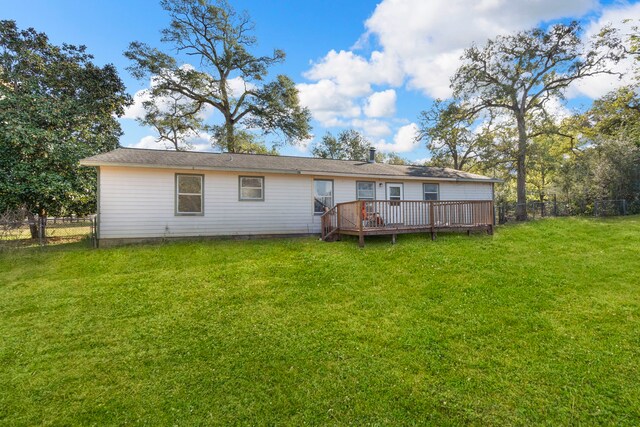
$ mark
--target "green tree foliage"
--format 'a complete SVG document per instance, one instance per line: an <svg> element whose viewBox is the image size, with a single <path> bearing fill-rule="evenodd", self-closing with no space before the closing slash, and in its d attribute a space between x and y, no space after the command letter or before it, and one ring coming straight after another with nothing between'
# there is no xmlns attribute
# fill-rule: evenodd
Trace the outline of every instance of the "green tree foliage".
<svg viewBox="0 0 640 427"><path fill-rule="evenodd" d="M473 128L477 118L475 114L454 100L447 102L437 99L429 110L425 110L420 113L420 128L418 139L426 142L426 146L432 154L431 164L443 167L448 167L458 170L473 171L478 165L478 160L488 158L491 147L491 136L486 134L491 125Z"/></svg>
<svg viewBox="0 0 640 427"><path fill-rule="evenodd" d="M321 141L313 146L311 150L314 157L331 159L348 160L366 160L368 157L369 149L371 144L362 134L355 130L351 129L342 131L336 136L328 132L322 137Z"/></svg>
<svg viewBox="0 0 640 427"><path fill-rule="evenodd" d="M570 130L574 136L572 143L565 149L555 182L557 189L566 195L586 199L625 199L640 206L640 111L638 107L640 100L634 87L623 87L595 101L590 109L569 119Z"/></svg>
<svg viewBox="0 0 640 427"><path fill-rule="evenodd" d="M269 69L285 60L285 53L276 49L271 56L256 56L249 51L256 46L257 40L252 34L254 28L247 13L237 14L226 0L162 0L161 5L168 13L171 19L169 27L163 30L161 40L178 53L194 60L192 65L180 65L175 57L140 42L132 42L124 55L133 62L129 69L137 79L152 79L152 85L148 92L151 103L162 104L162 100L168 96L177 97L180 106L177 110L164 108L153 109L152 104L147 104L147 114L144 121L157 127L168 121L171 134L173 124L179 130L178 135L191 132L204 131L212 133L215 146L223 151L236 152L241 151L243 136L238 137L238 129L260 129L264 134L276 133L281 135L285 143L295 143L308 138L310 130L310 112L300 106L297 90L293 81L284 75L279 75L271 81L267 81ZM200 118L209 109L213 109L223 116L224 124L206 125ZM243 89L232 90L230 83L232 79L244 85Z"/></svg>
<svg viewBox="0 0 640 427"><path fill-rule="evenodd" d="M407 159L394 152L388 153L376 153L376 162L394 165L409 165L412 163Z"/></svg>
<svg viewBox="0 0 640 427"><path fill-rule="evenodd" d="M567 25L554 25L545 30L538 28L489 40L483 48L473 46L465 51L461 59L463 63L452 78L452 86L455 96L473 112L490 110L498 114L506 114L511 118L517 131L516 148L517 193L518 208L516 215L518 220L525 220L527 216L525 205L527 199L526 186L526 166L530 140L536 136L552 132L553 124L546 107L551 99L562 99L566 88L573 82L585 77L610 72L611 63L618 61L625 53L614 31L608 28L596 36L587 47L583 42L581 26L574 22Z"/></svg>
<svg viewBox="0 0 640 427"><path fill-rule="evenodd" d="M87 53L85 47L68 45L56 46L49 43L47 36L32 29L19 30L14 21L0 21L0 146L0 210L23 208L33 215L62 214L76 213L83 214L95 211L95 172L87 168L79 168L78 159L116 148L122 131L115 117L123 114L123 109L131 101L113 65L100 67L92 63L92 56Z"/></svg>
<svg viewBox="0 0 640 427"><path fill-rule="evenodd" d="M194 114L195 108L192 103L182 95L177 93L167 93L160 97L156 96L144 101L143 106L145 111L145 115L137 120L142 126L150 126L154 128L158 134L157 143L169 143L177 151L189 150L193 148L192 144L188 142L188 138L199 136L201 130L205 127L200 115Z"/></svg>
<svg viewBox="0 0 640 427"><path fill-rule="evenodd" d="M578 116L575 118L581 122L581 130L587 138L594 139L600 136L607 137L617 136L624 132L627 137L633 138L634 135L640 135L640 100L637 94L638 86L624 86L610 93L599 99L595 100L591 108L584 114ZM640 144L640 139L636 141Z"/></svg>

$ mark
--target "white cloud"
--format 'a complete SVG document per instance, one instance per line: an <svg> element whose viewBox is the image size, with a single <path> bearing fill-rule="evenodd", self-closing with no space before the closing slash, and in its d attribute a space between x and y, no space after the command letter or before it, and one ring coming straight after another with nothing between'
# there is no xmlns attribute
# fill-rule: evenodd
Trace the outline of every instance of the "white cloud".
<svg viewBox="0 0 640 427"><path fill-rule="evenodd" d="M356 129L361 131L367 139L378 139L390 135L392 132L390 127L388 123L384 121L375 119L353 119L350 123L352 127Z"/></svg>
<svg viewBox="0 0 640 427"><path fill-rule="evenodd" d="M395 86L402 85L403 75L395 58L382 52L374 51L368 60L365 58L350 51L339 51L331 50L326 56L312 66L310 70L305 73L305 77L312 80L332 80L337 86L337 91L343 95L354 97L364 96L370 93L372 84L385 84Z"/></svg>
<svg viewBox="0 0 640 427"><path fill-rule="evenodd" d="M564 119L569 117L573 114L571 110L566 107L564 103L560 100L556 98L552 98L545 104L545 109L550 116L558 123Z"/></svg>
<svg viewBox="0 0 640 427"><path fill-rule="evenodd" d="M383 152L394 152L401 153L413 151L418 146L418 142L416 140L416 136L418 132L418 126L414 123L410 124L399 128L393 139L393 143L389 143L382 141L373 144L376 148Z"/></svg>
<svg viewBox="0 0 640 427"><path fill-rule="evenodd" d="M622 79L615 75L603 74L589 77L576 82L570 86L568 93L569 98L583 95L593 99L600 98L609 92L621 86L633 83L634 79L634 68L638 66L635 58L630 57L621 61L616 65L611 67L612 70L622 74ZM618 4L605 9L600 17L592 21L587 25L584 36L585 40L599 33L605 25L610 24L619 30L620 34L623 38L632 32L632 27L635 26L640 18L640 3L634 4ZM631 21L624 22L626 19Z"/></svg>
<svg viewBox="0 0 640 427"><path fill-rule="evenodd" d="M293 148L301 153L305 154L309 153L309 148L312 143L314 139L313 135L311 138L305 139L298 142L297 144L293 145Z"/></svg>
<svg viewBox="0 0 640 427"><path fill-rule="evenodd" d="M346 123L337 117L345 117L349 118L358 117L361 113L360 107L356 105L352 98L340 92L339 86L334 82L325 78L316 83L310 84L302 83L297 85L301 105L307 107L311 110L313 117L326 127L341 126Z"/></svg>
<svg viewBox="0 0 640 427"><path fill-rule="evenodd" d="M153 136L149 135L140 139L138 142L129 146L132 148L155 149L164 150L168 148L162 143L157 142L157 138Z"/></svg>
<svg viewBox="0 0 640 427"><path fill-rule="evenodd" d="M396 102L396 92L392 88L384 91L374 93L367 98L363 110L365 115L372 118L379 117L389 117L394 115L396 110L395 106Z"/></svg>
<svg viewBox="0 0 640 427"><path fill-rule="evenodd" d="M254 90L257 86L250 82L245 82L241 76L236 76L238 77L232 78L227 80L227 85L230 90L230 95L237 98L241 96L246 90Z"/></svg>
<svg viewBox="0 0 640 427"><path fill-rule="evenodd" d="M143 137L136 143L129 145L129 147L134 148L166 150L173 150L173 145L169 142L156 140L158 136L148 135ZM202 135L188 137L186 140L191 146L188 151L197 151L201 152L206 151L212 151L212 147L210 141L210 135L206 134L200 134Z"/></svg>
<svg viewBox="0 0 640 427"><path fill-rule="evenodd" d="M310 82L298 84L302 104L310 109L314 118L324 127L354 127L376 142L381 150L407 152L416 148L410 131L415 130L415 125L404 118L394 116L400 87L418 91L429 97L446 98L450 96L449 81L460 63L459 59L464 49L475 43L482 45L489 39L498 35L531 28L551 20L566 18L578 18L598 11L600 7L597 0L481 0L474 2L466 0L382 0L365 24L365 32L350 50L332 50L313 64L304 75ZM391 134L391 129L398 129L392 142L381 139Z"/></svg>
<svg viewBox="0 0 640 427"><path fill-rule="evenodd" d="M431 159L430 157L426 157L424 158L419 158L412 161L411 160L411 164L421 166L430 161Z"/></svg>
<svg viewBox="0 0 640 427"><path fill-rule="evenodd" d="M147 89L143 89L136 92L133 97L133 103L125 109L124 114L122 118L135 120L136 119L144 117L145 113L143 106L143 102L148 100L149 98Z"/></svg>
<svg viewBox="0 0 640 427"><path fill-rule="evenodd" d="M144 102L150 100L149 90L158 84L158 76L151 76L148 87L136 92L133 97L133 103L125 109L124 114L122 118L135 120L143 118L145 114L145 110L143 106ZM256 89L256 85L250 82L246 82L239 76L227 80L227 84L231 97L238 97L246 90ZM204 120L209 120L216 116L216 119L223 117L212 105L204 105L198 113L198 117ZM170 97L157 99L157 104L161 111L167 111L169 107L174 102ZM185 70L195 69L191 64L185 64L180 67ZM184 97L178 101L182 104L188 102L188 98Z"/></svg>
<svg viewBox="0 0 640 427"><path fill-rule="evenodd" d="M449 79L457 67L460 53L473 42L480 44L497 35L532 27L543 21L565 17L579 17L595 7L597 3L593 0L539 0L535 1L523 0L484 0L476 2L470 2L466 0L384 0L377 6L375 11L365 24L367 31L364 37L375 37L383 49L383 54L397 57L403 71L409 79L409 87L418 89L433 97L443 97L449 94Z"/></svg>

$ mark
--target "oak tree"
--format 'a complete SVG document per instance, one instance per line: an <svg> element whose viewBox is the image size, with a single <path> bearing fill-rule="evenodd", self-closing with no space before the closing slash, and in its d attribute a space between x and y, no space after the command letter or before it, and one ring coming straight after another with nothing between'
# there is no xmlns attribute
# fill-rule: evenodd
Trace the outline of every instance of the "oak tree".
<svg viewBox="0 0 640 427"><path fill-rule="evenodd" d="M322 137L321 141L314 145L311 150L314 157L331 159L346 160L366 160L368 156L370 146L370 142L359 132L353 129L350 129L339 132L337 137L328 132Z"/></svg>
<svg viewBox="0 0 640 427"><path fill-rule="evenodd" d="M545 29L538 28L498 37L488 41L484 47L473 46L465 50L462 56L462 63L452 79L451 84L455 97L469 105L470 111L492 110L509 115L517 128L516 153L517 183L517 220L527 219L526 204L526 163L530 139L538 135L552 133L547 126L540 128L532 124L543 122L548 125L553 120L540 120L541 117L550 118L548 104L551 99L563 99L565 91L570 84L586 77L604 73L612 73L610 65L620 60L625 53L615 31L610 28L605 28L585 45L581 37L582 31L577 21L567 25L557 24Z"/></svg>
<svg viewBox="0 0 640 427"><path fill-rule="evenodd" d="M476 115L454 100L448 101L436 99L429 110L423 110L420 114L420 126L417 140L422 140L426 142L426 147L432 154L431 164L443 167L448 167L458 170L471 170L482 160L486 158L486 153L490 148L491 136L486 134L486 130L490 129L490 125L481 126L476 123L477 119Z"/></svg>
<svg viewBox="0 0 640 427"><path fill-rule="evenodd" d="M148 109L145 119L150 124L168 122L188 131L204 131L212 134L215 146L226 152L238 152L240 148L238 130L260 130L265 134L280 134L284 143L295 143L310 137L310 112L299 104L298 92L292 80L283 74L268 81L270 68L285 61L285 52L277 49L270 55L258 56L251 52L258 42L253 34L254 25L246 12L237 13L226 0L164 0L160 3L170 16L170 24L162 33L161 40L182 58L191 58L190 64L182 63L175 56L140 42L132 42L124 55L133 62L129 69L137 79L152 79L152 85L148 91L151 101L159 101L168 96L180 97L180 111ZM222 114L223 124L209 124L198 118L206 115L208 109Z"/></svg>

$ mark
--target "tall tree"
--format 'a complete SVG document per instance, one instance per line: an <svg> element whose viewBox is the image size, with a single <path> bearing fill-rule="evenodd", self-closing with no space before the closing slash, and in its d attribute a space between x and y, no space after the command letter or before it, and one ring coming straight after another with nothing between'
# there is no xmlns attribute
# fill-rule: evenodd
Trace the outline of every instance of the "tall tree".
<svg viewBox="0 0 640 427"><path fill-rule="evenodd" d="M491 126L479 127L475 132L472 128L476 119L474 114L454 100L444 101L437 99L429 110L425 110L420 113L420 129L417 139L426 141L426 145L433 155L431 162L440 166L449 167L458 170L470 170L477 164L476 160L481 159L490 146L490 139L482 130Z"/></svg>
<svg viewBox="0 0 640 427"><path fill-rule="evenodd" d="M145 115L136 120L143 126L150 126L154 128L158 134L157 143L169 143L177 151L187 150L193 148L191 143L187 141L192 137L199 136L200 131L204 125L202 118L193 112L195 108L192 102L179 93L168 93L161 97L155 96L151 96L143 102L143 107L145 111Z"/></svg>
<svg viewBox="0 0 640 427"><path fill-rule="evenodd" d="M471 105L471 111L492 110L508 114L514 121L518 130L516 163L517 169L517 197L518 205L516 216L518 220L526 220L526 164L529 142L534 136L552 132L547 128L534 127L533 122L541 122L540 118L549 118L547 103L553 99L562 99L566 88L575 81L586 77L604 73L611 73L610 66L624 55L624 50L614 31L609 28L602 31L586 47L581 38L582 29L577 22L566 25L553 25L546 30L534 29L489 40L482 49L475 46L465 50L462 58L463 63L452 78L451 84L455 97ZM548 125L551 120L541 120Z"/></svg>
<svg viewBox="0 0 640 427"><path fill-rule="evenodd" d="M311 151L314 157L344 160L366 160L369 152L370 143L362 134L355 130L351 129L342 131L336 136L328 132L323 136L320 142L313 146Z"/></svg>
<svg viewBox="0 0 640 427"><path fill-rule="evenodd" d="M397 152L381 153L376 153L376 162L388 164L393 165L408 165L413 164L409 160L401 156Z"/></svg>
<svg viewBox="0 0 640 427"><path fill-rule="evenodd" d="M68 45L57 46L50 44L46 35L33 29L19 30L14 21L0 21L0 136L0 210L22 208L27 210L30 215L41 215L67 213L87 213L95 210L95 172L78 166L78 159L116 148L121 131L116 116L123 115L123 109L131 101L113 65L100 67L94 64L85 47Z"/></svg>
<svg viewBox="0 0 640 427"><path fill-rule="evenodd" d="M149 91L151 100L160 100L169 95L178 94L184 98L188 106L177 114L178 117L196 117L206 109L211 107L221 113L224 119L224 124L208 125L194 121L188 123L191 128L211 132L216 146L224 151L235 152L239 150L237 131L238 126L244 129L259 129L265 133L280 133L284 138L284 142L293 143L309 138L310 127L310 112L299 104L298 93L294 83L286 75L278 75L274 80L266 82L271 67L284 61L286 53L276 49L271 56L256 56L250 52L258 42L252 34L254 27L247 13L236 13L227 0L162 0L161 5L168 13L171 19L169 27L163 30L161 41L169 45L179 54L195 59L193 65L180 65L177 58L140 42L132 42L124 55L133 62L129 69L137 79L153 78L153 83ZM169 109L155 118L147 114L146 118L151 122L175 116Z"/></svg>

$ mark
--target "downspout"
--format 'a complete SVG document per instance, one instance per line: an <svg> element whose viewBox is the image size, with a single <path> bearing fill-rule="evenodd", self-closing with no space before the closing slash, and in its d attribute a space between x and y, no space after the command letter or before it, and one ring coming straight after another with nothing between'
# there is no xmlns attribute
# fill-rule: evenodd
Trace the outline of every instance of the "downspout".
<svg viewBox="0 0 640 427"><path fill-rule="evenodd" d="M100 211L101 199L100 194L101 194L100 190L101 184L100 176L102 175L100 173L101 169L99 165L96 169L97 169L97 175L96 204L97 202L96 209L96 248L99 248L100 236L100 218L101 220Z"/></svg>
<svg viewBox="0 0 640 427"><path fill-rule="evenodd" d="M496 215L495 196L495 183L493 182L491 183L492 187L492 210L493 218L492 225L495 226L496 224Z"/></svg>

